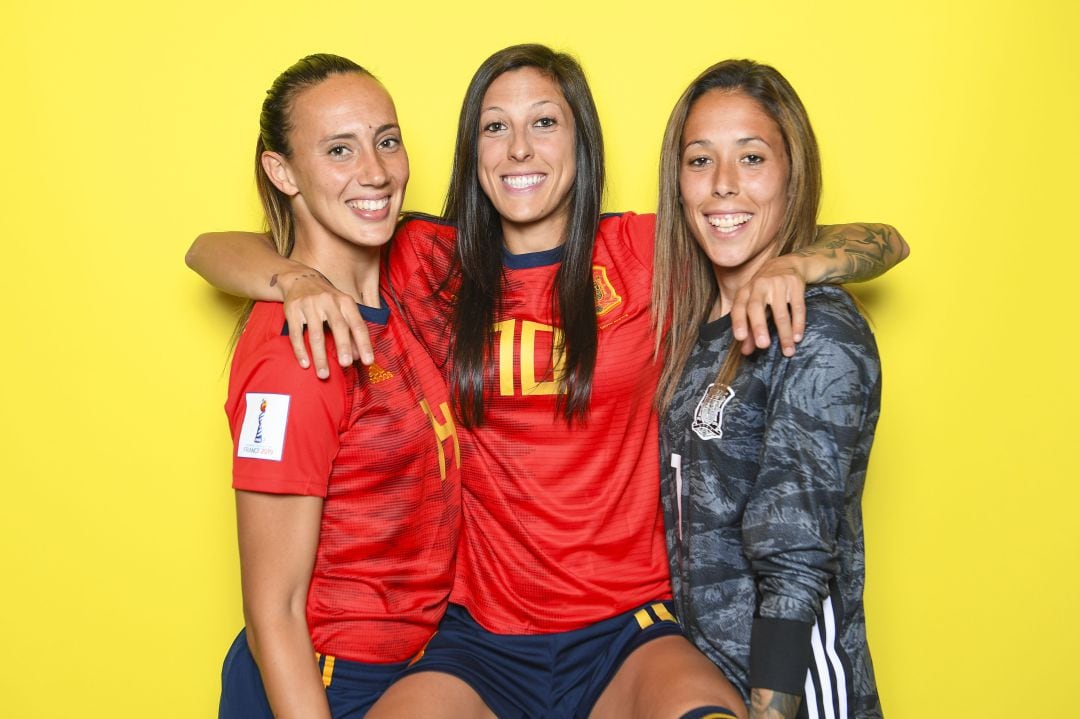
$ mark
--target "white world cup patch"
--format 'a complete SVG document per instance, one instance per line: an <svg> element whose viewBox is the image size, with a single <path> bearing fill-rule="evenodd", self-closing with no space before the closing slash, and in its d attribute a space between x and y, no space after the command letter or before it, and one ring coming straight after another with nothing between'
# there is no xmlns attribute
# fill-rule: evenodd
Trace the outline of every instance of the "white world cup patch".
<svg viewBox="0 0 1080 719"><path fill-rule="evenodd" d="M290 395L258 393L245 393L246 411L238 442L237 457L281 461L283 452L290 400Z"/></svg>
<svg viewBox="0 0 1080 719"><path fill-rule="evenodd" d="M720 439L723 435L723 416L724 410L734 396L733 390L729 387L724 385L718 386L710 384L696 407L691 428L702 440Z"/></svg>

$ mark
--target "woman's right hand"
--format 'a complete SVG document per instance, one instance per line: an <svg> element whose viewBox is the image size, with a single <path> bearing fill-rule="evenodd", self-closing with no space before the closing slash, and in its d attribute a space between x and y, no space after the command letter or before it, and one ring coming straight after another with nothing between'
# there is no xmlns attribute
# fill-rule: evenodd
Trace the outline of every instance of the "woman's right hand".
<svg viewBox="0 0 1080 719"><path fill-rule="evenodd" d="M313 359L317 376L323 379L330 377L323 323L329 326L336 349L338 363L343 367L350 366L357 358L365 365L370 365L375 359L366 326L353 297L337 289L320 273L313 269L306 268L275 275L270 284L280 287L292 347L298 363L305 368L309 367ZM307 330L307 342L310 346L310 359L305 340L305 326Z"/></svg>

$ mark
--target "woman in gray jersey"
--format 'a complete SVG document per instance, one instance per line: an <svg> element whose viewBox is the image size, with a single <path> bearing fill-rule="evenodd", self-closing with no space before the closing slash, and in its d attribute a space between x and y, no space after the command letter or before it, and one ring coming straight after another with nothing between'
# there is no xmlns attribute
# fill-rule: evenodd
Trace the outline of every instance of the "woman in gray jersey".
<svg viewBox="0 0 1080 719"><path fill-rule="evenodd" d="M656 328L666 328L658 348L666 363L657 395L662 412L661 451L663 495L674 592L685 630L708 657L721 667L749 701L752 717L880 717L881 713L866 637L862 601L864 569L861 495L880 399L880 366L873 337L850 297L838 287L813 287L806 294L807 332L795 356L785 357L776 344L743 358L733 340L729 315L735 291L770 258L800 249L814 237L821 182L819 152L805 109L793 89L775 69L749 61L731 59L707 69L682 95L669 120L662 153L653 301Z"/></svg>

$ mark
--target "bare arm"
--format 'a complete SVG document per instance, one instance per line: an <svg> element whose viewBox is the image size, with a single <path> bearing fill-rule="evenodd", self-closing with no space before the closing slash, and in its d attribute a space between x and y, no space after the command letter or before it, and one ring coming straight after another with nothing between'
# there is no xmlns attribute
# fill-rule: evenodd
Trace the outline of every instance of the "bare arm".
<svg viewBox="0 0 1080 719"><path fill-rule="evenodd" d="M323 500L318 497L267 494L255 492L237 491L237 510L244 608L249 644L256 661L275 717L331 718L330 712L306 622L306 600L318 542Z"/></svg>
<svg viewBox="0 0 1080 719"><path fill-rule="evenodd" d="M799 708L801 697L773 691L768 689L752 688L750 698L750 719L794 719Z"/></svg>
<svg viewBox="0 0 1080 719"><path fill-rule="evenodd" d="M292 347L298 362L305 368L311 365L304 337L305 326L318 376L324 379L329 376L322 324L328 324L334 339L339 364L344 367L352 364L354 357L369 366L374 358L366 327L352 297L338 290L316 270L278 254L271 240L266 235L242 232L203 233L195 240L185 257L187 265L215 287L227 293L256 300L285 302L285 314L289 324Z"/></svg>
<svg viewBox="0 0 1080 719"><path fill-rule="evenodd" d="M897 230L887 224L854 224L819 226L816 241L808 247L770 260L736 295L731 312L733 335L742 343L742 353L748 354L771 345L766 310L770 310L784 355L792 356L805 331L805 305L803 299L806 284L859 282L869 280L886 272L908 256L910 249Z"/></svg>

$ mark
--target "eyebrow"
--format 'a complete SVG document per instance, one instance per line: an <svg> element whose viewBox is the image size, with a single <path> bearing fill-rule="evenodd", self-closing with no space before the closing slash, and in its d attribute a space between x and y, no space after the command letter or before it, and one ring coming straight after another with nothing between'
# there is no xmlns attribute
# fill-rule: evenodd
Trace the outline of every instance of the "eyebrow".
<svg viewBox="0 0 1080 719"><path fill-rule="evenodd" d="M340 133L325 137L322 141L324 142L338 140L359 140L358 134L349 132L350 133ZM387 123L376 128L374 134L377 136L388 130L395 129L400 129L398 123Z"/></svg>
<svg viewBox="0 0 1080 719"><path fill-rule="evenodd" d="M735 144L740 147L744 146L752 142L756 141L760 142L766 146L771 148L771 145L763 138L759 136L749 136L737 140ZM692 146L697 145L710 147L714 144L712 141L704 139L700 139L686 143L683 148L684 151Z"/></svg>
<svg viewBox="0 0 1080 719"><path fill-rule="evenodd" d="M545 104L553 104L558 106L558 103L554 100L545 99L535 102L529 106L529 109L533 109ZM495 110L498 111L504 111L502 107L493 105L482 109L481 113Z"/></svg>

